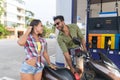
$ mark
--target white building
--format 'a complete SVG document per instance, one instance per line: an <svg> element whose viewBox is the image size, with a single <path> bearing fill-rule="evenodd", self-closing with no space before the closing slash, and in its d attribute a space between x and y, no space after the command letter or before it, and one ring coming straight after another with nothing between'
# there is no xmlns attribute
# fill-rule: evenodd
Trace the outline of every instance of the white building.
<svg viewBox="0 0 120 80"><path fill-rule="evenodd" d="M11 37L18 38L22 33L23 35L23 33L25 29L25 3L21 0L4 0L3 6L4 6L5 11L3 16L2 17L2 21L1 21L10 32L11 30Z"/></svg>
<svg viewBox="0 0 120 80"><path fill-rule="evenodd" d="M56 15L63 15L65 19L66 24L67 23L71 23L72 17L72 12L71 14L72 10L72 0L57 0L56 3Z"/></svg>

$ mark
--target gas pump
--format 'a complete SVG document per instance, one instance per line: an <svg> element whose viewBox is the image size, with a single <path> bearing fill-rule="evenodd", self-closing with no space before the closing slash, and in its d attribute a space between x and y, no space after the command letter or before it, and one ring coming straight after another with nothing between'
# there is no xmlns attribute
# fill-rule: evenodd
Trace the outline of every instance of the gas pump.
<svg viewBox="0 0 120 80"><path fill-rule="evenodd" d="M87 41L87 45L89 45L89 47L87 46L95 59L97 59L97 55L94 53L101 52L107 55L109 58L110 59L120 68L120 28L119 24L120 16L118 14L118 0L116 0L115 7L116 11L112 12L103 12L102 7L102 3L105 1L101 0L98 0L99 3L101 3L100 16L96 17L92 17L90 16L92 13L90 9L93 2L90 2L94 0L87 0L88 3L86 4L88 4L87 9L87 31L86 35L87 35L86 39ZM110 13L115 13L114 16L109 16L105 17L105 14L112 14ZM98 36L99 35L101 36Z"/></svg>
<svg viewBox="0 0 120 80"><path fill-rule="evenodd" d="M116 35L115 39L116 37L115 43L115 47L116 51L118 51L119 56L120 54L120 34L116 34Z"/></svg>

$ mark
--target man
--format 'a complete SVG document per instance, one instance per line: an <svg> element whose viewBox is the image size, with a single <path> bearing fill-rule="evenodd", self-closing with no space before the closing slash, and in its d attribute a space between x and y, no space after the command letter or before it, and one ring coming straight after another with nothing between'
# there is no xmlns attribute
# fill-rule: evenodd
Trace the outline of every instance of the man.
<svg viewBox="0 0 120 80"><path fill-rule="evenodd" d="M79 46L73 42L73 38L75 37L80 39L81 43L82 46L84 51L86 51L86 49L84 37L81 32L77 25L76 24L72 24L66 25L64 21L64 17L60 15L57 16L53 18L54 22L54 26L59 30L58 38L57 39L60 47L63 52L64 55L67 63L69 65L70 69L72 72L72 73L76 73L76 71L73 66L72 63L72 61L70 53L68 49L74 48L72 49L76 50L74 49L80 49L80 46ZM76 67L78 67L81 72L80 71L80 76L81 78L84 69L83 64L83 58L78 58L80 59L76 59L80 61L77 61L77 63Z"/></svg>

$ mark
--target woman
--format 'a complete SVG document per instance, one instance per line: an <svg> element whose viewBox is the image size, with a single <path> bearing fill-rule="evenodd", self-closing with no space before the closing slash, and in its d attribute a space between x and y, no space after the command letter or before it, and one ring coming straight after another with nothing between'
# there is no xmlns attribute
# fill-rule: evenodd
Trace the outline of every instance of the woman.
<svg viewBox="0 0 120 80"><path fill-rule="evenodd" d="M20 46L24 46L25 54L26 52L26 58L21 67L21 80L41 80L42 72L42 71L44 67L44 66L41 60L41 56L43 56L46 60L46 61L50 67L55 69L56 66L52 65L50 62L49 55L48 57L47 50L47 45L46 41L42 38L43 28L43 26L40 20L34 19L36 20L33 20L30 24L30 25L23 36L22 35L18 41L17 41Z"/></svg>

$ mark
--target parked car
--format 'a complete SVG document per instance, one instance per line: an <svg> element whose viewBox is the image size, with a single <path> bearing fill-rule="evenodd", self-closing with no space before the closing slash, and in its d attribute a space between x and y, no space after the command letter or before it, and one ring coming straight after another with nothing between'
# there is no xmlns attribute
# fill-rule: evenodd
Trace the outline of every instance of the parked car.
<svg viewBox="0 0 120 80"><path fill-rule="evenodd" d="M56 38L56 35L53 33L52 32L49 36L50 39Z"/></svg>

